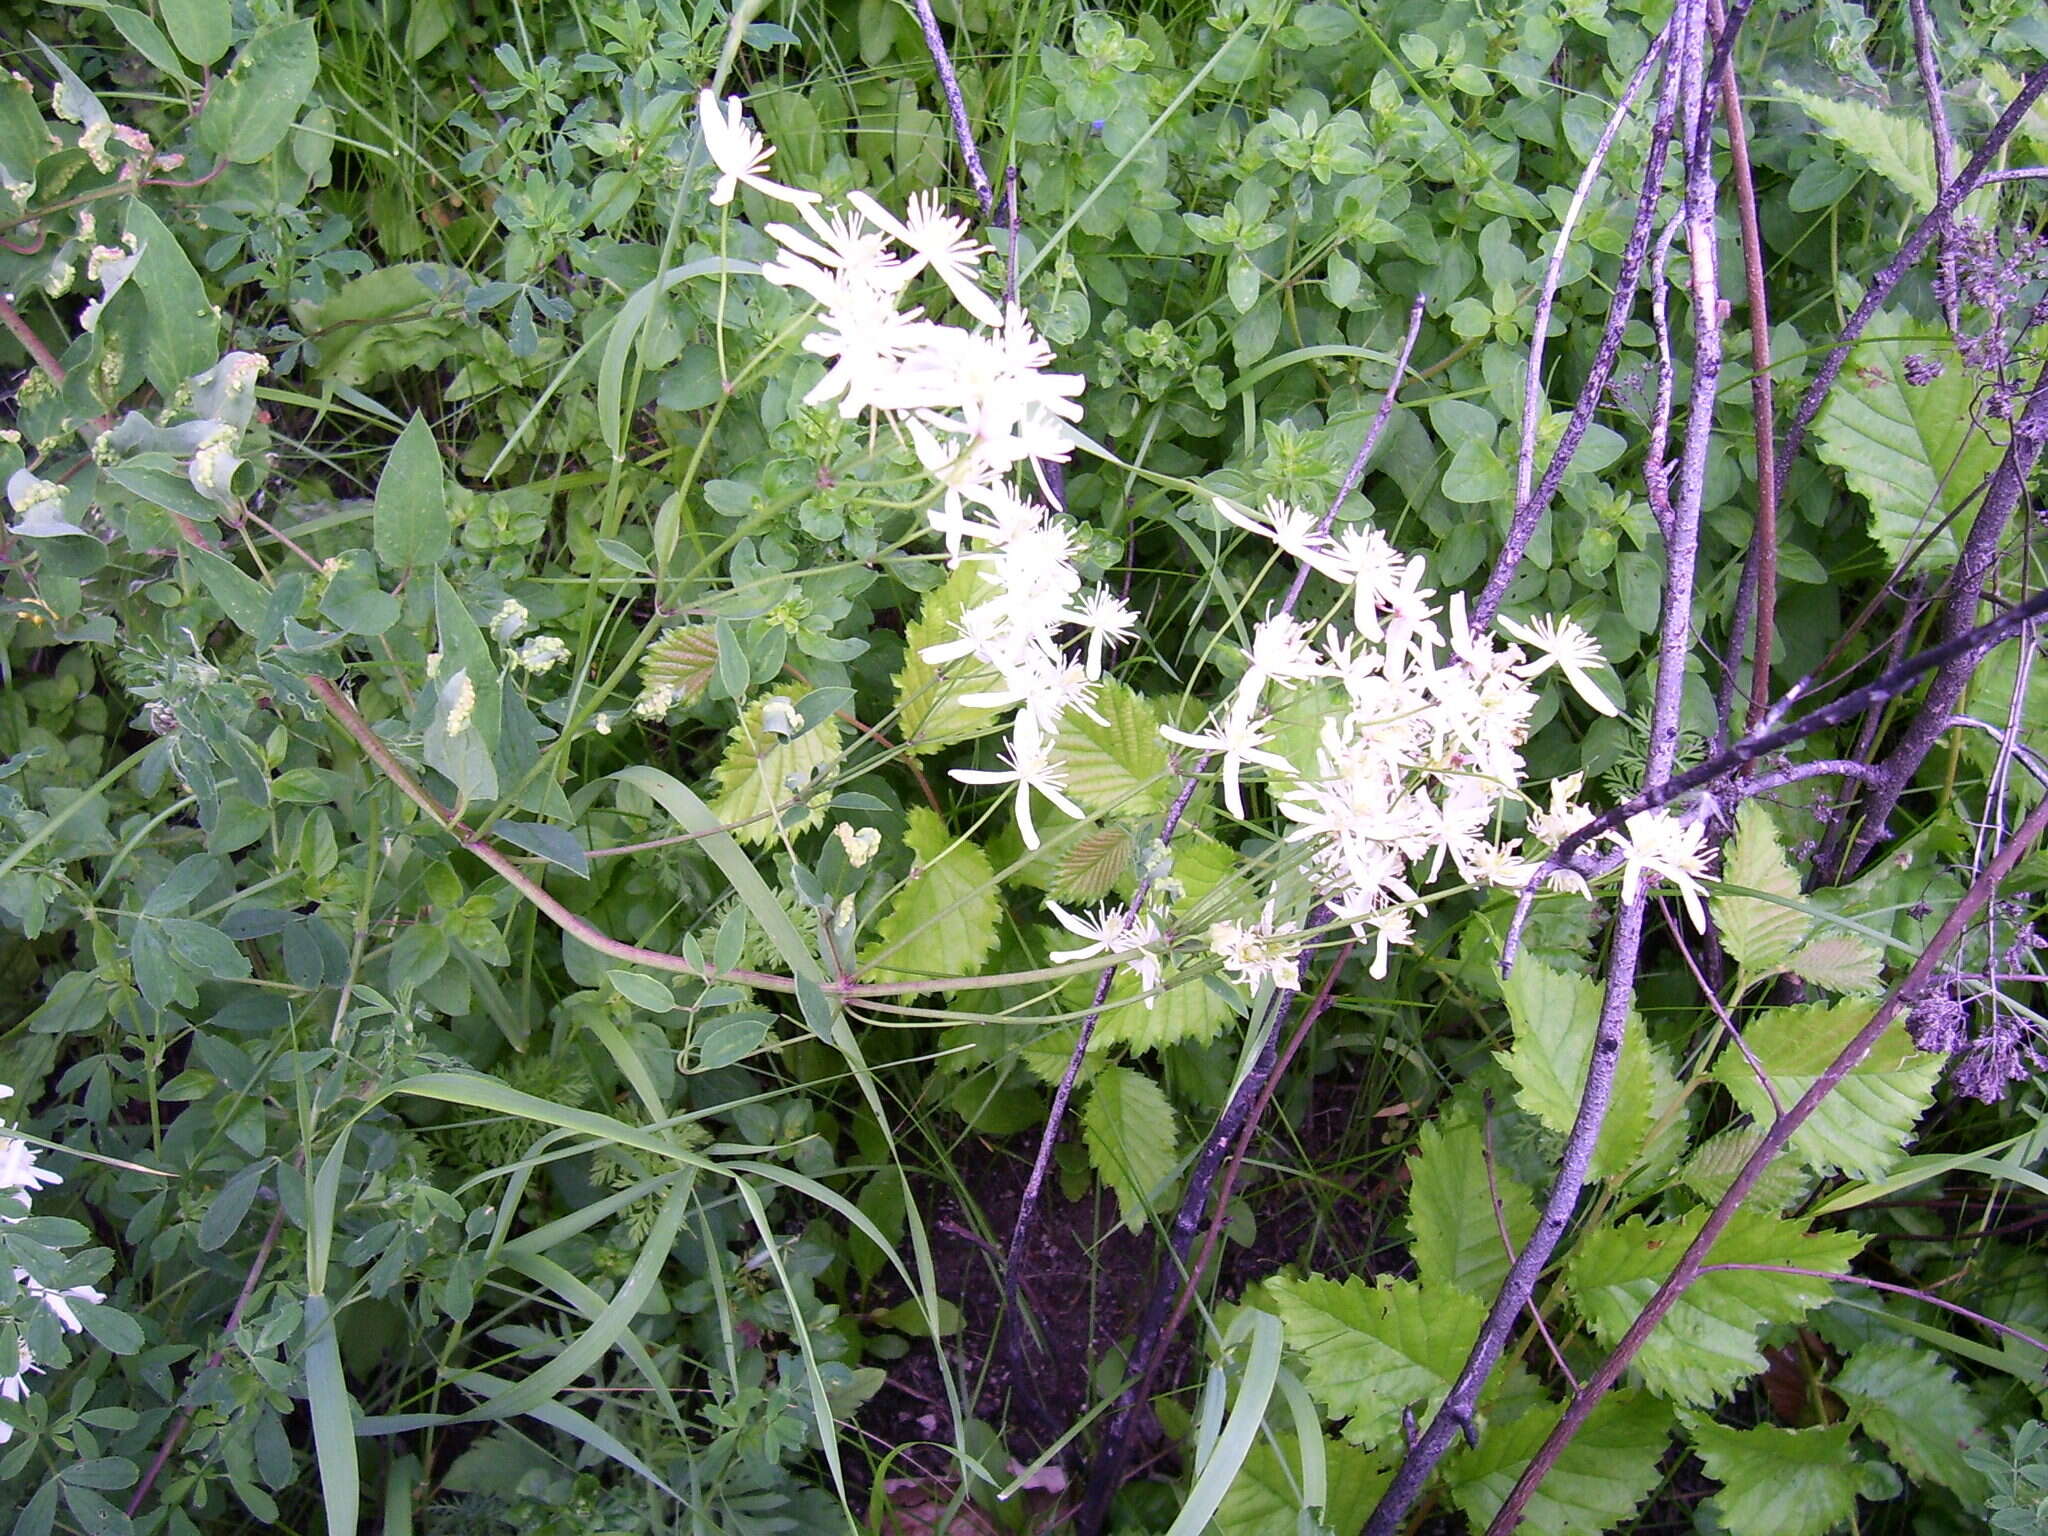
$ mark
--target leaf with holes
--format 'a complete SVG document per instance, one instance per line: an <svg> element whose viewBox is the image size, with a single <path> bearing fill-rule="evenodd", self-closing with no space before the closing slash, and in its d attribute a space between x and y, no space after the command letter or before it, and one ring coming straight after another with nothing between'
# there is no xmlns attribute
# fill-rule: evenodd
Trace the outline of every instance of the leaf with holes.
<svg viewBox="0 0 2048 1536"><path fill-rule="evenodd" d="M1902 1025L1895 1023L1792 1135L1787 1151L1815 1172L1839 1171L1863 1180L1881 1179L1903 1156L1917 1122L1928 1107L1945 1061L1941 1056L1918 1051ZM1789 1107L1808 1091L1856 1034L1872 1019L1876 1006L1868 1000L1846 1000L1835 1004L1766 1009L1749 1019L1743 1031L1750 1054L1769 1079L1779 1105ZM1768 1124L1777 1113L1748 1059L1731 1042L1720 1051L1712 1072L1757 1124Z"/></svg>
<svg viewBox="0 0 2048 1536"><path fill-rule="evenodd" d="M1677 1403L1704 1406L1724 1398L1766 1365L1756 1338L1765 1326L1796 1322L1833 1299L1829 1280L1759 1269L1704 1272L1682 1293L1645 1342L1634 1365L1652 1391ZM1566 1264L1565 1283L1575 1307L1601 1344L1611 1347L1622 1337L1702 1228L1707 1214L1702 1208L1672 1220L1633 1218L1590 1232ZM1708 1252L1708 1263L1780 1265L1821 1272L1843 1272L1863 1246L1864 1236L1848 1233L1809 1233L1805 1223L1744 1210L1736 1215Z"/></svg>
<svg viewBox="0 0 2048 1536"><path fill-rule="evenodd" d="M1178 1133L1173 1111L1159 1085L1149 1076L1121 1066L1105 1066L1098 1069L1082 1117L1083 1136L1091 1164L1103 1183L1115 1193L1124 1227L1135 1232L1154 1208L1153 1200L1174 1173L1178 1160Z"/></svg>
<svg viewBox="0 0 2048 1536"><path fill-rule="evenodd" d="M1610 1394L1598 1404L1547 1474L1527 1506L1520 1528L1540 1536L1598 1536L1624 1523L1661 1482L1660 1463L1672 1429L1671 1410L1642 1391L1626 1390ZM1454 1456L1445 1466L1451 1501L1479 1531L1489 1523L1562 1414L1562 1405L1544 1402L1508 1423L1489 1422L1477 1448Z"/></svg>
<svg viewBox="0 0 2048 1536"><path fill-rule="evenodd" d="M1949 343L1901 311L1884 311L1873 321L1812 428L1819 458L1841 470L1848 485L1870 505L1870 533L1890 561L1899 561L1925 541L1927 547L1908 567L1913 572L1953 565L1960 546L1954 520L1967 518L1979 488L2000 460L2001 446L1978 425L1972 399L1978 386ZM1940 376L1923 386L1906 383L1905 360L1916 353L1941 366Z"/></svg>
<svg viewBox="0 0 2048 1536"><path fill-rule="evenodd" d="M973 976L997 942L1000 909L994 872L984 851L970 840L955 837L937 814L921 806L909 811L905 839L915 859L906 880L876 925L876 940L862 960L871 980L909 981Z"/></svg>
<svg viewBox="0 0 2048 1536"><path fill-rule="evenodd" d="M1172 795L1165 744L1158 734L1160 719L1156 705L1114 680L1104 682L1092 702L1102 724L1072 710L1062 720L1053 755L1065 768L1067 792L1093 815L1143 816L1163 813Z"/></svg>
<svg viewBox="0 0 2048 1536"><path fill-rule="evenodd" d="M1426 1290L1416 1282L1382 1277L1375 1285L1355 1276L1342 1282L1320 1277L1274 1279L1267 1284L1284 1324L1288 1348L1298 1357L1311 1394L1333 1416L1347 1419L1345 1439L1372 1446L1399 1432L1403 1410L1413 1407L1419 1422L1433 1414L1463 1364L1485 1315L1485 1304L1456 1291Z"/></svg>

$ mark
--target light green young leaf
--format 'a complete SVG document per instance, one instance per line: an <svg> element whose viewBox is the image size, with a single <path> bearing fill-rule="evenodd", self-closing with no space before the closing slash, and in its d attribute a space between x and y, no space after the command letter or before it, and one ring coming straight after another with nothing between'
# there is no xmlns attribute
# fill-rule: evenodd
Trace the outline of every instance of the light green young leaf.
<svg viewBox="0 0 2048 1536"><path fill-rule="evenodd" d="M1912 570L1938 569L1953 564L1959 548L1954 518L1965 517L1983 481L1999 462L2000 446L1980 427L1972 403L1975 382L1947 340L1923 335L1927 327L1899 311L1884 311L1874 320L1812 427L1818 455L1841 470L1847 484L1871 506L1871 536L1894 562L1933 535ZM1916 353L1941 366L1940 377L1920 387L1905 383L1905 359Z"/></svg>
<svg viewBox="0 0 2048 1536"><path fill-rule="evenodd" d="M1522 1529L1540 1536L1599 1536L1624 1522L1659 1484L1661 1460L1672 1428L1671 1409L1640 1390L1612 1392L1596 1407L1540 1485L1526 1508ZM1452 1503L1465 1514L1475 1531L1487 1526L1562 1414L1562 1405L1545 1402L1508 1423L1489 1422L1477 1448L1454 1456L1445 1469Z"/></svg>
<svg viewBox="0 0 2048 1536"><path fill-rule="evenodd" d="M1154 703L1112 679L1103 682L1092 703L1106 724L1098 724L1077 711L1069 711L1061 723L1053 755L1066 769L1066 790L1077 803L1094 815L1143 816L1164 812L1172 793L1165 743L1158 734L1160 716Z"/></svg>
<svg viewBox="0 0 2048 1536"><path fill-rule="evenodd" d="M1882 955L1877 946L1861 935L1846 930L1821 934L1803 945L1788 958L1786 968L1807 982L1833 992L1860 995L1876 994L1882 990Z"/></svg>
<svg viewBox="0 0 2048 1536"><path fill-rule="evenodd" d="M907 751L916 756L928 755L946 745L1000 729L1002 721L996 710L960 703L960 697L999 689L1000 677L994 668L969 656L936 665L922 660L922 649L958 640L958 618L992 591L988 578L976 567L964 565L925 596L918 616L906 626L904 666L894 679L901 738Z"/></svg>
<svg viewBox="0 0 2048 1536"><path fill-rule="evenodd" d="M1765 1426L1749 1429L1729 1428L1687 1413L1683 1423L1708 1474L1725 1486L1707 1502L1727 1536L1824 1536L1852 1515L1858 1495L1882 1498L1897 1489L1886 1468L1863 1462L1852 1454L1848 1424L1804 1429Z"/></svg>
<svg viewBox="0 0 2048 1536"><path fill-rule="evenodd" d="M841 727L836 718L828 718L811 730L790 736L770 727L794 723L794 704L784 696L762 695L747 705L729 733L727 747L715 772L723 791L712 808L738 841L763 844L779 841L784 829L793 834L822 824L825 813L824 797L812 792L840 757ZM790 803L808 796L808 804L798 814Z"/></svg>
<svg viewBox="0 0 2048 1536"><path fill-rule="evenodd" d="M973 976L997 942L1000 908L994 872L984 851L970 840L954 837L937 814L924 807L910 809L905 839L916 860L908 878L876 925L877 939L862 963L865 972L876 981L908 981Z"/></svg>
<svg viewBox="0 0 2048 1536"><path fill-rule="evenodd" d="M1421 1125L1416 1155L1408 1161L1410 1250L1422 1283L1427 1287L1450 1286L1472 1295L1490 1297L1509 1265L1508 1243L1518 1252L1535 1225L1536 1211L1531 1191L1495 1163L1490 1180L1484 1132L1468 1109Z"/></svg>
<svg viewBox="0 0 2048 1536"><path fill-rule="evenodd" d="M1153 1196L1172 1175L1178 1161L1178 1131L1173 1112L1161 1088L1151 1077L1125 1067L1106 1065L1098 1069L1082 1116L1084 1141L1096 1174L1116 1195L1123 1224L1129 1231L1137 1231L1153 1208Z"/></svg>
<svg viewBox="0 0 2048 1536"><path fill-rule="evenodd" d="M1709 900L1726 952L1751 976L1760 977L1780 971L1813 924L1806 915L1781 903L1716 889ZM1749 799L1738 808L1735 834L1724 851L1722 878L1726 885L1740 887L1797 902L1802 894L1799 879L1783 851L1776 825L1760 803Z"/></svg>
<svg viewBox="0 0 2048 1536"><path fill-rule="evenodd" d="M1332 1416L1346 1418L1345 1439L1372 1446L1398 1433L1403 1410L1412 1406L1419 1421L1429 1418L1462 1365L1485 1315L1485 1303L1457 1291L1425 1290L1417 1282L1383 1277L1374 1285L1356 1276L1340 1282L1322 1277L1276 1279L1267 1283L1285 1325L1288 1348L1299 1356L1310 1392Z"/></svg>
<svg viewBox="0 0 2048 1536"><path fill-rule="evenodd" d="M1140 998L1141 984L1137 974L1126 965L1114 979L1091 1043L1091 1053L1104 1053L1115 1047L1134 1052L1153 1052L1181 1042L1205 1043L1217 1037L1237 1016L1230 1000L1203 978L1169 972L1149 1008ZM1099 972L1090 971L1069 982L1066 994L1070 1008L1086 1008L1092 1001Z"/></svg>
<svg viewBox="0 0 2048 1536"><path fill-rule="evenodd" d="M1221 1536L1270 1536L1276 1532L1292 1533L1302 1528L1303 1490L1295 1469L1301 1442L1293 1435L1282 1432L1256 1442L1214 1517L1212 1528ZM1327 1474L1327 1500L1320 1508L1323 1527L1340 1532L1357 1532L1391 1480L1392 1469L1385 1458L1337 1441L1327 1441L1322 1448Z"/></svg>
<svg viewBox="0 0 2048 1536"><path fill-rule="evenodd" d="M1708 1405L1727 1395L1766 1365L1757 1345L1757 1333L1768 1325L1795 1322L1833 1298L1828 1280L1764 1271L1731 1270L1702 1274L1677 1300L1646 1341L1634 1364L1652 1391L1681 1404ZM1625 1333L1705 1223L1706 1211L1696 1210L1676 1220L1630 1219L1591 1231L1566 1264L1565 1284L1576 1308L1601 1344L1611 1346ZM1788 1266L1822 1272L1844 1272L1865 1243L1861 1235L1837 1232L1809 1233L1804 1222L1743 1210L1709 1250L1708 1264L1750 1263Z"/></svg>
<svg viewBox="0 0 2048 1536"><path fill-rule="evenodd" d="M1838 1170L1860 1179L1879 1179L1903 1157L1917 1120L1929 1106L1944 1058L1916 1050L1903 1025L1895 1024L1792 1136L1787 1151L1816 1173ZM1789 1107L1803 1095L1876 1011L1872 1001L1847 1000L1835 1004L1767 1009L1747 1021L1743 1033L1750 1052L1770 1079L1780 1105ZM1731 1041L1718 1055L1712 1072L1758 1125L1769 1125L1776 1113L1748 1061Z"/></svg>
<svg viewBox="0 0 2048 1536"><path fill-rule="evenodd" d="M1902 193L1924 214L1934 208L1938 195L1938 179L1932 131L1922 116L1883 111L1846 95L1825 96L1800 90L1781 80L1777 84L1778 92L1812 118L1826 136Z"/></svg>
<svg viewBox="0 0 2048 1536"><path fill-rule="evenodd" d="M393 447L376 485L372 534L377 557L387 569L397 572L436 564L449 549L451 530L443 468L433 435L421 414L416 411Z"/></svg>
<svg viewBox="0 0 2048 1536"><path fill-rule="evenodd" d="M1989 1494L1988 1480L1966 1458L1969 1450L1987 1441L1986 1419L1974 1398L1939 1357L1902 1341L1882 1340L1859 1345L1829 1387L1849 1405L1863 1431L1881 1443L1916 1482L1936 1482L1956 1493L1967 1505L1979 1505Z"/></svg>
<svg viewBox="0 0 2048 1536"><path fill-rule="evenodd" d="M1502 985L1516 1040L1511 1052L1495 1052L1495 1058L1516 1079L1518 1103L1553 1133L1566 1135L1574 1123L1584 1086L1601 1007L1602 989L1596 980L1557 970L1532 957L1524 957ZM1642 1148L1650 1123L1653 1088L1649 1049L1640 1018L1631 1010L1624 1024L1624 1043L1616 1070L1612 1104L1590 1168L1594 1177L1609 1177L1627 1168Z"/></svg>

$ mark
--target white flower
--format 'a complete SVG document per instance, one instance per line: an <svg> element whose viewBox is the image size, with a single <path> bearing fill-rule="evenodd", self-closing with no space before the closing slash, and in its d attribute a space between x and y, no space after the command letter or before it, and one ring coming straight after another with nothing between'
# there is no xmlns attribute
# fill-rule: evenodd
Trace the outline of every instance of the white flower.
<svg viewBox="0 0 2048 1536"><path fill-rule="evenodd" d="M98 1305L106 1300L105 1294L90 1285L78 1285L61 1289L45 1287L34 1280L25 1269L15 1266L14 1279L24 1292L41 1302L68 1332L79 1333L83 1326L71 1303L80 1302Z"/></svg>
<svg viewBox="0 0 2048 1536"><path fill-rule="evenodd" d="M1546 810L1531 810L1527 822L1529 834L1537 841L1551 848L1557 847L1593 817L1592 813L1575 799L1585 779L1583 772L1576 772L1551 781L1550 804Z"/></svg>
<svg viewBox="0 0 2048 1536"><path fill-rule="evenodd" d="M1087 634L1086 671L1089 678L1101 676L1104 642L1121 642L1134 636L1138 629L1136 612L1122 599L1103 586L1099 586L1068 611L1068 621Z"/></svg>
<svg viewBox="0 0 2048 1536"><path fill-rule="evenodd" d="M515 666L534 675L542 675L569 658L571 652L566 643L557 636L542 634L527 640L513 653L512 660Z"/></svg>
<svg viewBox="0 0 2048 1536"><path fill-rule="evenodd" d="M61 1175L36 1165L37 1149L28 1142L14 1136L0 1136L0 1190L22 1190L32 1195L42 1188L63 1182Z"/></svg>
<svg viewBox="0 0 2048 1536"><path fill-rule="evenodd" d="M941 279L959 303L981 322L994 328L1003 324L1002 310L978 284L980 259L990 248L974 240L965 221L944 211L937 193L928 191L914 194L909 202L906 221L899 221L870 195L856 189L847 199L869 219L911 250L917 259L908 265L912 272L927 267Z"/></svg>
<svg viewBox="0 0 2048 1536"><path fill-rule="evenodd" d="M1541 614L1526 627L1503 615L1496 619L1502 629L1539 652L1537 659L1517 669L1518 675L1530 680L1555 665L1582 699L1597 712L1610 717L1619 715L1619 708L1592 679L1586 669L1604 664L1604 658L1595 638L1571 617L1554 618Z"/></svg>
<svg viewBox="0 0 2048 1536"><path fill-rule="evenodd" d="M1351 571L1333 549L1327 536L1320 531L1318 517L1277 498L1269 498L1256 517L1225 497L1212 495L1212 505L1226 520L1275 544L1281 551L1339 581L1350 581Z"/></svg>
<svg viewBox="0 0 2048 1536"><path fill-rule="evenodd" d="M773 198L799 205L816 200L817 194L780 185L762 176L774 152L744 118L739 97L727 98L722 112L711 90L701 90L698 100L699 120L706 148L721 176L709 199L715 205L728 205L742 182Z"/></svg>
<svg viewBox="0 0 2048 1536"><path fill-rule="evenodd" d="M1052 759L1043 735L1033 716L1028 713L1018 716L1009 743L1001 755L1008 768L1003 770L952 769L951 776L963 782L978 784L1015 784L1018 825L1026 847L1035 850L1041 845L1031 814L1030 793L1035 790L1072 819L1083 820L1087 814L1064 793L1064 768Z"/></svg>
<svg viewBox="0 0 2048 1536"><path fill-rule="evenodd" d="M1113 907L1105 907L1088 916L1076 916L1054 901L1046 904L1063 928L1087 942L1080 948L1049 951L1049 958L1056 964L1107 954L1125 958L1143 986L1145 1007L1153 1008L1162 975L1163 960L1152 948L1163 942L1164 935L1150 916L1133 917Z"/></svg>
<svg viewBox="0 0 2048 1536"><path fill-rule="evenodd" d="M1274 904L1268 901L1258 922L1247 925L1229 921L1212 924L1208 934L1209 949L1222 961L1225 972L1247 988L1256 988L1262 980L1269 980L1277 990L1298 990L1300 977L1298 961L1305 943L1296 924L1274 922Z"/></svg>
<svg viewBox="0 0 2048 1536"><path fill-rule="evenodd" d="M1287 760L1264 749L1267 739L1261 724L1233 710L1219 723L1202 733L1191 733L1164 726L1159 729L1160 735L1169 741L1205 753L1221 753L1223 758L1222 773L1226 804L1232 815L1240 818L1244 815L1240 782L1241 769L1246 762L1277 773L1292 774L1296 771Z"/></svg>
<svg viewBox="0 0 2048 1536"><path fill-rule="evenodd" d="M1668 812L1657 809L1627 818L1625 831L1606 834L1624 853L1623 900L1635 900L1646 877L1667 879L1677 886L1687 913L1695 928L1704 933L1706 924L1701 879L1711 877L1711 855L1705 845L1705 828L1700 824L1687 825Z"/></svg>

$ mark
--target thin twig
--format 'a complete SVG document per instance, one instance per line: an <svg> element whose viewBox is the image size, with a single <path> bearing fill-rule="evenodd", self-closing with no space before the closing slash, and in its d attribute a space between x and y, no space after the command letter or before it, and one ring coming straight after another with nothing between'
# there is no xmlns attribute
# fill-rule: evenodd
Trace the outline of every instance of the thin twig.
<svg viewBox="0 0 2048 1536"><path fill-rule="evenodd" d="M1790 1110L1775 1119L1707 1218L1701 1230L1614 1349L1568 1404L1564 1413L1497 1513L1488 1536L1502 1536L1513 1530L1534 1491L1602 1397L1613 1387L1653 1330L1704 1268L1710 1250L1773 1161L1805 1122L1887 1032L1908 999L1924 989L1968 927L1986 907L2014 868L2048 828L2048 798L2044 798L1966 891L1912 968L1892 987L1872 1017Z"/></svg>
<svg viewBox="0 0 2048 1536"><path fill-rule="evenodd" d="M994 207L992 186L976 146L963 94L940 27L929 0L912 0L926 45L938 75L956 139L977 198L984 224L990 219Z"/></svg>
<svg viewBox="0 0 2048 1536"><path fill-rule="evenodd" d="M21 344L37 367L60 389L66 381L66 371L56 356L40 336L27 322L8 297L0 296L0 324Z"/></svg>
<svg viewBox="0 0 2048 1536"><path fill-rule="evenodd" d="M1954 178L1957 153L1945 106L1942 83L1934 47L1934 28L1924 0L1907 0L1913 33L1916 65L1925 101L1936 154L1935 167L1938 185L1945 185ZM1941 294L1945 318L1951 337L1959 343L1962 339L1961 301L1951 229L1941 231L1939 263L1942 275Z"/></svg>

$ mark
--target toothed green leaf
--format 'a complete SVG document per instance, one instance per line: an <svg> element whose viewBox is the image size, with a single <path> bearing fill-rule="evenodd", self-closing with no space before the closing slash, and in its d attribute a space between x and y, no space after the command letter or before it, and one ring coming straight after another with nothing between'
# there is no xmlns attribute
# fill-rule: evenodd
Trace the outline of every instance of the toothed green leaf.
<svg viewBox="0 0 2048 1536"><path fill-rule="evenodd" d="M1625 1521L1661 1482L1660 1463L1672 1429L1671 1410L1642 1391L1626 1390L1610 1394L1596 1407L1537 1488L1517 1529L1543 1536L1600 1536ZM1451 1502L1464 1513L1475 1531L1485 1528L1561 1416L1562 1405L1545 1402L1508 1423L1489 1422L1477 1448L1454 1455L1445 1467Z"/></svg>
<svg viewBox="0 0 2048 1536"><path fill-rule="evenodd" d="M994 874L984 850L969 840L955 837L936 813L921 806L909 811L905 840L916 859L908 879L876 925L876 940L863 967L878 982L974 976L997 942L1000 906Z"/></svg>
<svg viewBox="0 0 2048 1536"><path fill-rule="evenodd" d="M1173 1112L1157 1082L1145 1074L1118 1065L1098 1068L1082 1115L1083 1135L1092 1166L1104 1183L1115 1193L1124 1227L1135 1232L1154 1208L1153 1198L1173 1173L1178 1161L1178 1132Z"/></svg>
<svg viewBox="0 0 2048 1536"><path fill-rule="evenodd" d="M1413 1405L1419 1422L1433 1414L1462 1365L1485 1315L1485 1303L1456 1291L1424 1289L1415 1282L1384 1277L1372 1284L1356 1276L1343 1281L1314 1277L1305 1279L1280 1278L1267 1283L1283 1321L1288 1347L1298 1358L1310 1393L1332 1416L1346 1419L1344 1438L1355 1443L1374 1445L1398 1433L1403 1411Z"/></svg>

